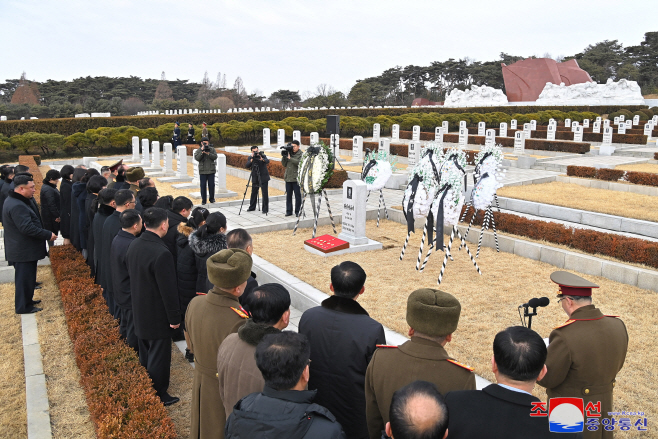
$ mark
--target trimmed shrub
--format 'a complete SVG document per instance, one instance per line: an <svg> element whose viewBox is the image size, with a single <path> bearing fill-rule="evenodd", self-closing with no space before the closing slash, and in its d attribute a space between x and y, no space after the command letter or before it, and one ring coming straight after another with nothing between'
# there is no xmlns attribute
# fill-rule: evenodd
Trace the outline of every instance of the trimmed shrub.
<svg viewBox="0 0 658 439"><path fill-rule="evenodd" d="M617 181L622 180L630 183L649 186L658 186L658 174L632 171L623 171L623 170L588 167L568 166L567 169L567 175L571 176L596 179L608 181Z"/></svg>
<svg viewBox="0 0 658 439"><path fill-rule="evenodd" d="M593 167L585 167L569 165L567 168L567 175L572 176L584 178L596 178L596 173L597 169Z"/></svg>
<svg viewBox="0 0 658 439"><path fill-rule="evenodd" d="M601 168L597 170L597 179L608 181L617 181L624 176L625 171L621 170Z"/></svg>
<svg viewBox="0 0 658 439"><path fill-rule="evenodd" d="M90 277L90 270L80 253L70 245L53 247L50 251L50 261L60 292L69 332L81 377L81 384L84 389L92 420L99 438L149 438L172 439L177 438L173 422L157 396L147 372L140 364L136 353L120 338L118 324L107 311L107 306L102 296L102 290Z"/></svg>

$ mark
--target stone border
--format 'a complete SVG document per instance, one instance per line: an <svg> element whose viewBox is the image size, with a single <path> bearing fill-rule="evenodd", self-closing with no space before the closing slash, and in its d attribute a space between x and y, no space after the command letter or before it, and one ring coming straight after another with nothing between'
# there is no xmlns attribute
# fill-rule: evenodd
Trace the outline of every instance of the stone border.
<svg viewBox="0 0 658 439"><path fill-rule="evenodd" d="M636 185L631 183L623 183L600 180L565 176L560 175L556 177L558 182L575 184L586 187L624 192L629 192L643 195L658 196L658 187L640 185Z"/></svg>
<svg viewBox="0 0 658 439"><path fill-rule="evenodd" d="M302 312L313 307L320 306L321 302L330 296L303 281L271 263L261 258L254 254L252 270L256 273L259 284L268 283L277 283L283 285L289 291L291 298L291 306ZM396 346L406 342L408 338L384 326L385 333L387 344ZM479 391L491 383L487 380L481 377L476 374L476 386Z"/></svg>
<svg viewBox="0 0 658 439"><path fill-rule="evenodd" d="M608 230L626 233L634 235L642 235L653 238L658 238L658 223L654 222L594 212L535 202L518 199L502 197L498 197L500 208L507 210L536 216L549 218Z"/></svg>
<svg viewBox="0 0 658 439"><path fill-rule="evenodd" d="M498 239L500 251L509 253L550 264L560 268L565 268L589 275L600 276L621 283L658 292L658 271L641 268L571 251L507 236L498 235ZM402 211L395 209L389 209L389 219L406 225ZM485 247L495 248L495 243L493 232L485 231L483 236L482 243ZM472 243L477 243L481 229L473 226L466 240ZM464 235L467 226L459 225L458 227Z"/></svg>
<svg viewBox="0 0 658 439"><path fill-rule="evenodd" d="M33 439L52 438L47 388L45 375L43 369L42 359L38 335L38 331L35 314L21 314L26 392L27 430L29 439Z"/></svg>

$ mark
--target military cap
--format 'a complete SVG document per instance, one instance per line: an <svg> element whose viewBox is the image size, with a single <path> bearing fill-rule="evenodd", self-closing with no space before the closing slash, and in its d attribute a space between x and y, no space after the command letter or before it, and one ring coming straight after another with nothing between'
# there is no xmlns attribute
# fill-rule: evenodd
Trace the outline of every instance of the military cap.
<svg viewBox="0 0 658 439"><path fill-rule="evenodd" d="M110 171L114 172L115 171L122 165L123 161L123 159L120 160L109 167Z"/></svg>
<svg viewBox="0 0 658 439"><path fill-rule="evenodd" d="M129 168L126 172L126 179L127 181L132 183L136 182L145 177L145 173L142 167L131 167L133 168Z"/></svg>
<svg viewBox="0 0 658 439"><path fill-rule="evenodd" d="M242 284L247 281L251 274L252 262L252 257L245 251L241 249L224 249L213 255L206 261L208 278L213 285L225 289L232 289Z"/></svg>
<svg viewBox="0 0 658 439"><path fill-rule="evenodd" d="M453 295L438 290L427 288L413 291L408 298L406 319L409 326L416 331L430 336L441 337L452 333L457 329L461 308L459 301Z"/></svg>
<svg viewBox="0 0 658 439"><path fill-rule="evenodd" d="M552 281L559 285L560 289L560 294L572 296L592 296L592 288L599 288L599 286L581 277L571 273L563 271L555 271L550 276Z"/></svg>
<svg viewBox="0 0 658 439"><path fill-rule="evenodd" d="M202 125L205 126L207 125L206 122L203 122Z"/></svg>

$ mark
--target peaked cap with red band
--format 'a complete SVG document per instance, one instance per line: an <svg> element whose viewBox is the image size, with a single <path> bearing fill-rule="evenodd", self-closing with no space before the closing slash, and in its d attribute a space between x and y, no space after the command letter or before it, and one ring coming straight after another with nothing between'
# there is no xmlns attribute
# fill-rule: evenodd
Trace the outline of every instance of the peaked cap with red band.
<svg viewBox="0 0 658 439"><path fill-rule="evenodd" d="M560 289L560 294L572 296L592 296L592 288L599 288L599 286L581 277L571 273L563 271L555 271L550 276L552 281L559 285Z"/></svg>

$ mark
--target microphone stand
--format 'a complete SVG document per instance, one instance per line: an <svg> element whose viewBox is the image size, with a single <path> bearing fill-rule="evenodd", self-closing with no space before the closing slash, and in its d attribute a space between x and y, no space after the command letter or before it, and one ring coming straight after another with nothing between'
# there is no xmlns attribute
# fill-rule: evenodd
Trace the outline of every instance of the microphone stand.
<svg viewBox="0 0 658 439"><path fill-rule="evenodd" d="M537 310L536 312L537 307L532 307L532 312L528 311L531 307L527 305L524 306L524 324L525 322L525 317L528 317L528 321L527 326L528 329L531 329L532 319L532 317L537 315Z"/></svg>

